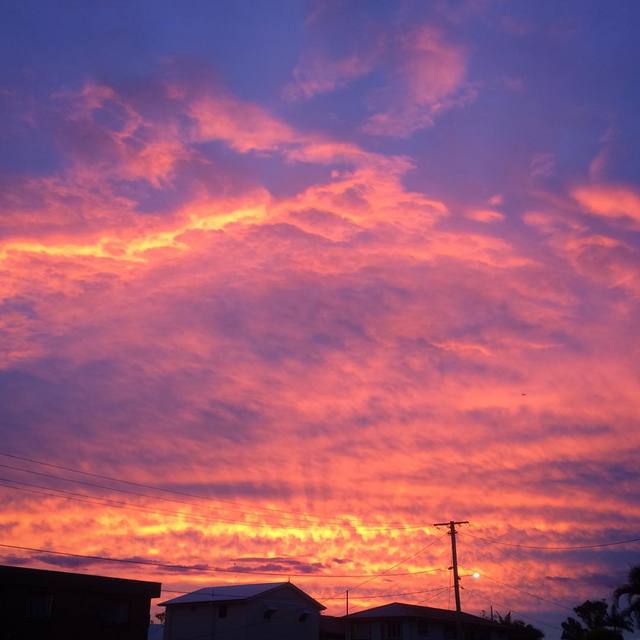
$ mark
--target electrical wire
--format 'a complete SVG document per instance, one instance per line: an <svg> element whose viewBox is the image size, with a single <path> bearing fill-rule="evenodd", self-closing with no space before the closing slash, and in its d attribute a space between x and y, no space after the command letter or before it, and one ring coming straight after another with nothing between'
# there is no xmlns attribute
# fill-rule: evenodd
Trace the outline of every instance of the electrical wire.
<svg viewBox="0 0 640 640"><path fill-rule="evenodd" d="M431 601L437 597L437 596L442 594L446 591L447 591L448 587L441 587L438 591L438 592L424 599L420 600L420 602L426 602Z"/></svg>
<svg viewBox="0 0 640 640"><path fill-rule="evenodd" d="M640 542L640 537L617 541L586 545L562 546L539 546L505 542L500 540L483 537L466 531L460 535L475 538L488 543L498 544L511 547L536 550L546 550L550 551L561 550L576 550L591 549L629 544L633 543Z"/></svg>
<svg viewBox="0 0 640 640"><path fill-rule="evenodd" d="M94 488L105 490L118 492L154 500L158 499L167 502L176 503L192 507L192 503L185 502L152 495L131 490L113 487L91 482L75 479L65 477L13 466L0 463L0 468L18 471L54 480L80 484ZM215 516L216 521L243 526L280 528L295 530L304 530L309 528L314 523L307 523L307 526L284 524L277 522L264 521L258 522L247 522L222 518ZM371 527L363 527L367 529L373 529L385 531L393 528L392 524L387 526ZM211 522L211 516L204 516L201 511L191 515L191 517L201 516ZM48 487L42 487L40 484L39 488L55 491L65 491L56 488ZM74 494L87 498L93 498L85 494ZM343 528L348 524L344 521L341 526ZM5 479L11 482L21 483L9 479ZM326 528L335 528L337 525L333 525ZM164 511L168 513L175 513L177 512ZM261 514L248 514L258 516ZM140 506L136 508L140 511ZM127 503L120 503L123 505Z"/></svg>
<svg viewBox="0 0 640 640"><path fill-rule="evenodd" d="M96 483L83 480L68 478L56 475L13 466L0 463L0 468L12 470L60 481L79 484L99 489L118 492L154 500L160 500L165 502L176 503L192 506L192 504L178 501L178 500L166 498L161 496L156 496L127 489L112 487ZM235 520L218 520L233 524L240 524L258 526L278 526L274 523L268 522L258 522L254 523ZM304 529L304 527L297 526L293 527L284 525L282 528ZM197 515L204 515L200 513Z"/></svg>
<svg viewBox="0 0 640 640"><path fill-rule="evenodd" d="M165 488L157 485L149 484L118 478L104 474L95 473L19 455L0 451L0 456L40 465L86 476L142 488L199 500L203 500L232 505L229 509L238 511L239 510L246 515L264 517L264 515L248 509L242 504L235 501L213 498L188 492ZM325 527L329 524L341 527L345 527L345 521L336 518L324 520L321 516L310 514L299 513L273 507L264 507L253 505L252 509L283 515L290 518L297 518L307 520L316 520ZM378 530L402 529L415 530L428 528L430 525L411 525L404 523L389 523L383 526L364 523L358 526L365 529ZM124 491L124 490L102 485L93 485L102 488L106 488L116 491ZM164 499L159 496L149 496L145 494L133 494L155 499ZM82 482L69 478L53 477L71 482ZM15 469L29 473L38 473L26 469L12 467Z"/></svg>
<svg viewBox="0 0 640 640"><path fill-rule="evenodd" d="M365 600L383 598L388 598L400 596L416 595L417 594L430 593L443 590L442 586L437 588L406 592L400 592L383 594L365 595L358 597L357 596L352 599L356 600ZM324 601L343 600L345 596L329 596L331 597L318 596L318 598ZM351 594L350 599L351 601Z"/></svg>
<svg viewBox="0 0 640 640"><path fill-rule="evenodd" d="M503 582L492 577L483 572L481 576L502 586L518 591L528 596L567 611L573 612L573 608L559 602L542 597L527 591L515 585Z"/></svg>
<svg viewBox="0 0 640 640"><path fill-rule="evenodd" d="M434 544L440 540L444 534L442 534L423 547L415 553L407 557L402 559L380 574L378 574L367 579L352 588L349 589L350 592L379 577L382 577L389 574L389 572L421 554Z"/></svg>
<svg viewBox="0 0 640 640"><path fill-rule="evenodd" d="M216 568L212 569L204 568L200 565L185 565L164 563L156 561L142 559L122 558L65 552L55 550L14 545L0 543L0 547L4 548L63 556L108 562L112 562L153 566L173 570L198 571L202 573L214 574L225 573L283 577L312 578L320 579L325 578L341 579L348 578L376 577L380 574L325 574L278 572L267 572L251 570L247 570L240 568ZM417 575L442 571L442 569L429 569L409 572L390 574L392 576L400 576Z"/></svg>
<svg viewBox="0 0 640 640"><path fill-rule="evenodd" d="M509 605L492 600L493 603L505 608L521 617L532 621L555 630L557 630L557 627L547 622L515 610ZM484 598L484 596L481 592L474 589L466 589L466 591L473 593L478 596ZM498 621L496 624L500 624Z"/></svg>
<svg viewBox="0 0 640 640"><path fill-rule="evenodd" d="M202 515L198 512L194 513L187 513L158 508L150 508L100 496L94 496L46 486L14 480L10 478L0 477L0 486L29 493L51 497L58 497L85 503L100 505L123 509L127 509L160 515L172 515L184 519L201 521L209 523L223 523L252 528L267 528L303 531L308 529L306 527L288 524L264 522L246 522L218 517L213 518ZM56 493L47 493L4 484L6 482ZM42 474L27 471L27 472L63 480L49 474ZM0 469L3 465L6 469L6 465L0 464Z"/></svg>
<svg viewBox="0 0 640 640"><path fill-rule="evenodd" d="M159 515L167 514L194 521L213 523L213 519L195 514L189 514L156 508L152 509L107 498L97 498L60 489L56 489L31 483L26 483L0 477L0 486L28 493L71 500L84 503L131 510ZM216 518L215 523L222 523L253 528L269 526L275 528L277 526L266 523L250 523ZM299 530L303 528L284 525L280 528L292 530ZM10 486L3 482L11 482L22 486ZM23 486L46 490L40 491L23 487Z"/></svg>

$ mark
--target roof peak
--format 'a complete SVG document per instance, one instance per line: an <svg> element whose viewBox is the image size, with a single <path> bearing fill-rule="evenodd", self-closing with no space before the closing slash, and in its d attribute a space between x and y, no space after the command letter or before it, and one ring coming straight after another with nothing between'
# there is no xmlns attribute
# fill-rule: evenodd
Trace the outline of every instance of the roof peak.
<svg viewBox="0 0 640 640"><path fill-rule="evenodd" d="M320 609L326 608L297 586L290 582L275 582L273 583L257 583L231 584L216 586L202 587L196 590L161 603L160 606L167 606L214 602L244 601L286 586L290 587L307 600L311 602Z"/></svg>
<svg viewBox="0 0 640 640"><path fill-rule="evenodd" d="M369 618L391 616L401 617L402 616L415 616L428 618L445 621L456 620L457 614L455 611L422 605L398 602L392 602L356 612L346 617L351 618ZM460 614L463 622L472 623L492 624L491 622L473 614L462 612Z"/></svg>

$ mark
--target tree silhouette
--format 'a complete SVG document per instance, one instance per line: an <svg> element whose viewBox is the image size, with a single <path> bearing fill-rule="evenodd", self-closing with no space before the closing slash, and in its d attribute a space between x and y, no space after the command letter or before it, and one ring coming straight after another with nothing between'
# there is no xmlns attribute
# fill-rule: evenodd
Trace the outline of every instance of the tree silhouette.
<svg viewBox="0 0 640 640"><path fill-rule="evenodd" d="M509 636L518 640L542 640L544 637L544 633L539 629L523 621L512 617L511 610L506 615L502 616L499 612L496 611L497 623L509 627Z"/></svg>
<svg viewBox="0 0 640 640"><path fill-rule="evenodd" d="M625 596L628 606L620 612L624 615L629 615L635 618L636 627L640 630L640 566L635 566L629 571L627 583L615 589L613 596L615 604L619 605L621 599Z"/></svg>
<svg viewBox="0 0 640 640"><path fill-rule="evenodd" d="M570 616L562 625L562 640L623 640L622 630L632 630L627 616L617 610L614 604L609 612L608 604L603 600L592 601L587 600L573 609L582 622Z"/></svg>

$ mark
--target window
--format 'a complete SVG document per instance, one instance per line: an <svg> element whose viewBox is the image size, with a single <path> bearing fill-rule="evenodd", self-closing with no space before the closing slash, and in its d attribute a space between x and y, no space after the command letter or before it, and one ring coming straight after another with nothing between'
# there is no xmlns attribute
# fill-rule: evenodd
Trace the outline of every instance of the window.
<svg viewBox="0 0 640 640"><path fill-rule="evenodd" d="M264 619L269 620L273 618L277 610L278 609L272 608L267 608L264 613Z"/></svg>
<svg viewBox="0 0 640 640"><path fill-rule="evenodd" d="M369 622L353 622L351 626L351 640L371 640L371 626Z"/></svg>
<svg viewBox="0 0 640 640"><path fill-rule="evenodd" d="M402 640L402 621L389 621L382 623L382 640Z"/></svg>
<svg viewBox="0 0 640 640"><path fill-rule="evenodd" d="M302 613L301 613L298 619L300 623L307 622L305 621L309 618L309 614L308 612L304 612Z"/></svg>
<svg viewBox="0 0 640 640"><path fill-rule="evenodd" d="M228 610L227 605L220 605L218 608L218 618L226 618L228 615Z"/></svg>

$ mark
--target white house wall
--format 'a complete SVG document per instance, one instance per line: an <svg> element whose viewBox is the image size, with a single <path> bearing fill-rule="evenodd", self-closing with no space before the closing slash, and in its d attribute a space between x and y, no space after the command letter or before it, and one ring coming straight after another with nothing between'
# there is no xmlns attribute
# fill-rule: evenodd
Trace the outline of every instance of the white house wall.
<svg viewBox="0 0 640 640"><path fill-rule="evenodd" d="M285 588L267 594L262 598L239 603L226 603L227 615L223 618L219 617L220 604L175 605L167 607L165 640L317 640L319 636L319 612L309 603L291 589ZM265 619L265 611L270 608L276 610L270 619ZM306 613L306 619L300 619Z"/></svg>

